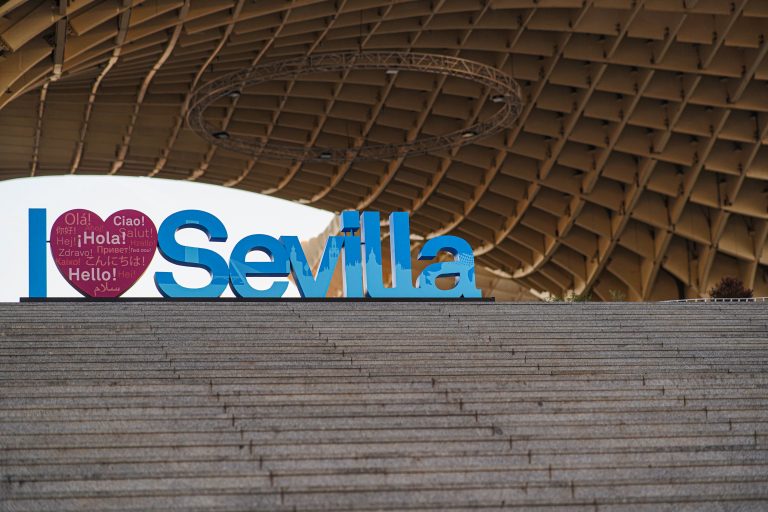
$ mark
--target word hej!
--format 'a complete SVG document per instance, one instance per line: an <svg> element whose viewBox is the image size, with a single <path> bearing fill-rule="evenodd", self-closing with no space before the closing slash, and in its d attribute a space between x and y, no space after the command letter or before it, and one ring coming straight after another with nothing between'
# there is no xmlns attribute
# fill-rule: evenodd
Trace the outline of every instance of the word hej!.
<svg viewBox="0 0 768 512"><path fill-rule="evenodd" d="M78 209L65 212L54 222L50 232L50 247L54 261L62 275L73 287L86 296L109 298L119 297L138 281L150 264L157 248L165 259L176 265L204 269L210 274L210 282L203 287L191 288L178 284L172 272L155 272L154 277L156 287L163 296L171 298L218 298L229 285L237 296L245 298L280 298L288 287L288 281L275 281L266 289L253 288L248 277L285 278L291 274L302 298L326 298L334 271L341 259L344 297L353 298L479 298L482 292L476 287L473 250L466 241L454 236L441 236L428 240L418 253L418 260L435 260L439 252L446 252L453 257L452 261L437 261L428 265L413 283L409 219L408 212L395 212L389 216L389 234L391 257L391 286L385 286L382 259L380 216L378 212L341 212L341 234L327 239L317 272L313 273L299 240L296 236L282 236L278 239L264 234L255 234L244 237L234 247L228 261L213 249L181 245L176 239L176 232L185 229L201 230L212 243L225 242L229 236L222 222L212 214L198 210L182 210L167 217L157 230L149 217L135 210L120 210L104 220L89 210ZM30 298L43 298L47 296L46 268L48 235L46 209L29 209ZM436 282L440 278L453 278L454 287L442 290ZM265 253L268 261L245 261L251 252Z"/></svg>

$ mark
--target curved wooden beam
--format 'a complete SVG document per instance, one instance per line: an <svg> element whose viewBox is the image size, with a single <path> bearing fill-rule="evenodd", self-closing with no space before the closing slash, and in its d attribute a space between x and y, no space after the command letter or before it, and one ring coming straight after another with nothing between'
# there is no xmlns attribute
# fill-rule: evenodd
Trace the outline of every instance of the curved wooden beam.
<svg viewBox="0 0 768 512"><path fill-rule="evenodd" d="M217 45L207 58L204 63L198 70L193 79L179 113L177 116L171 135L163 148L161 156L157 160L153 169L147 176L154 177L162 171L167 162L173 147L177 140L180 132L183 126L185 113L188 109L189 103L193 92L198 85L203 75L225 46L229 39L234 29L236 22L242 11L245 0L238 0L232 12L231 20L227 25L222 36Z"/></svg>
<svg viewBox="0 0 768 512"><path fill-rule="evenodd" d="M161 55L153 65L145 77L140 87L133 109L130 122L117 151L117 156L108 174L113 175L119 172L125 163L126 157L142 105L148 91L149 87L160 68L166 63L175 49L183 29L183 24L189 12L190 6L190 0L186 0L178 12L178 21Z"/></svg>

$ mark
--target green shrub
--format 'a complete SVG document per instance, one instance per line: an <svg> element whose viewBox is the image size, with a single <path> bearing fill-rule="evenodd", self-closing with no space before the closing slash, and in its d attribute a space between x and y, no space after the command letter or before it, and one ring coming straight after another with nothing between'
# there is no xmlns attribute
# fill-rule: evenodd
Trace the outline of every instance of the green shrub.
<svg viewBox="0 0 768 512"><path fill-rule="evenodd" d="M547 301L554 302L588 302L592 300L592 296L590 292L585 292L580 294L576 294L576 293L572 291L562 296L556 295L550 297Z"/></svg>
<svg viewBox="0 0 768 512"><path fill-rule="evenodd" d="M612 289L608 291L612 302L624 302L626 299L626 294L620 290L616 290Z"/></svg>

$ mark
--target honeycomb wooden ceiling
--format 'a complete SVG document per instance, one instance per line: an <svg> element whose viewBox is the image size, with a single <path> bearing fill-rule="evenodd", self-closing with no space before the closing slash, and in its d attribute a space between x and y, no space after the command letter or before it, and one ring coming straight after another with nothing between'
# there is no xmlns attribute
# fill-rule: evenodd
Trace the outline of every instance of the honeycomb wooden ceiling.
<svg viewBox="0 0 768 512"><path fill-rule="evenodd" d="M768 296L768 149L768 3L764 0L412 0L388 2L381 0L60 0L7 0L0 7L0 178L64 174L118 174L194 180L270 194L332 210L359 208L412 211L412 231L427 237L452 231L476 246L479 263L541 291L591 290L596 298L654 299L703 294L722 275L735 275ZM450 54L490 64L511 74L523 87L526 104L518 124L503 133L447 153L386 162L279 164L257 161L208 146L184 125L185 102L194 87L241 67L309 53L391 49ZM352 71L348 74L268 84L212 109L211 114L225 129L261 134L275 140L348 145L369 141L402 141L467 125L493 110L487 91L471 83L424 74Z"/></svg>

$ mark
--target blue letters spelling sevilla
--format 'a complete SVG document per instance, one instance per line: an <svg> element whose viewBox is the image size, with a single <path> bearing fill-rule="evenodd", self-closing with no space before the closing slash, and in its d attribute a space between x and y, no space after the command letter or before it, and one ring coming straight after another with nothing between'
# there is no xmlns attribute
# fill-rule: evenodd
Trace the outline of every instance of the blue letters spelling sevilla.
<svg viewBox="0 0 768 512"><path fill-rule="evenodd" d="M283 236L278 239L264 234L248 235L237 243L228 262L214 250L182 245L176 241L176 233L183 229L196 229L204 232L210 242L224 242L229 237L226 228L213 214L198 210L188 210L171 214L162 224L158 232L158 246L163 257L174 264L204 269L210 274L210 282L201 288L189 288L179 284L171 272L156 272L155 285L163 296L174 298L218 298L229 285L238 297L255 298L280 298L287 288L288 282L274 282L267 290L256 289L248 281L247 277L286 277L291 274L301 296L308 298L326 298L334 271L341 260L344 296L352 298L478 298L482 295L475 282L475 265L473 252L466 240L453 236L441 236L428 240L418 253L418 260L435 260L441 251L451 256L452 261L437 261L427 266L413 283L409 215L405 212L393 212L389 218L389 231L392 286L386 286L384 282L379 212L344 211L341 215L341 235L328 237L318 269L314 276L298 238L294 236ZM31 209L30 214L30 297L46 297L45 264L45 209ZM245 261L250 252L263 252L270 261ZM437 284L438 278L452 278L455 285L449 289L440 289Z"/></svg>

